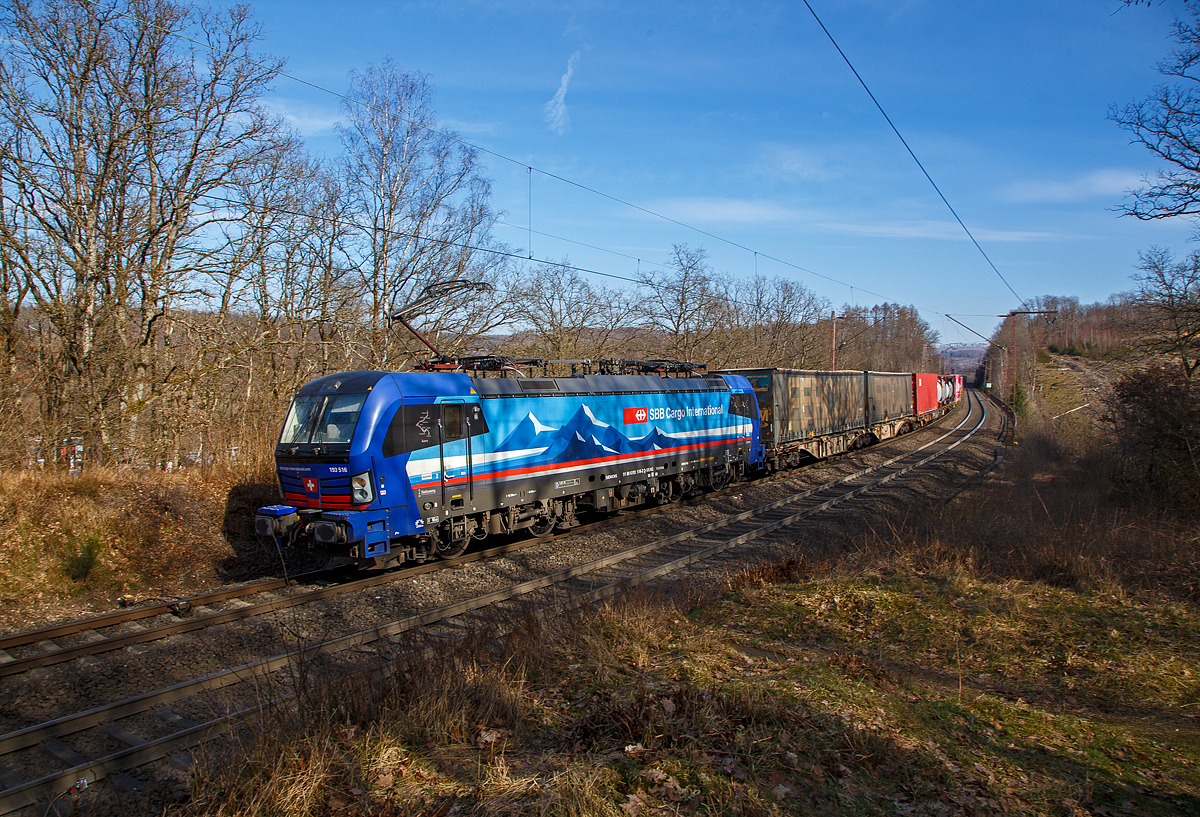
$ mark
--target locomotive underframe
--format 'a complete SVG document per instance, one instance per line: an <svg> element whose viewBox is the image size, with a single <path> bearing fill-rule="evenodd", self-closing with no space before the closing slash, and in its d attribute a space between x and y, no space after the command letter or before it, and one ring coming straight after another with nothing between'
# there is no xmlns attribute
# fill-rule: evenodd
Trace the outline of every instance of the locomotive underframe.
<svg viewBox="0 0 1200 817"><path fill-rule="evenodd" d="M392 538L387 555L371 556L366 542L351 544L349 556L334 556L330 564L356 564L362 567L387 567L404 562L419 562L434 558L452 558L462 553L472 541L527 530L536 537L578 526L580 513L609 513L653 502L664 504L677 501L687 494L719 488L747 474L748 446L730 445L698 455L674 455L671 459L645 464L622 471L619 463L605 463L587 471L578 472L565 479L531 480L505 483L497 487L486 483L454 497L447 517L427 526L427 534Z"/></svg>

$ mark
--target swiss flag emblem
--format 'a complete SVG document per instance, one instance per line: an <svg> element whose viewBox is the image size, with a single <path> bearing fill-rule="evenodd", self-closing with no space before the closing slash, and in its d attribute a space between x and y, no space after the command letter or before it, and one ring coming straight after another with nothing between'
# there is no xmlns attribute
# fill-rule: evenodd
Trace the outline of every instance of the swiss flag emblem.
<svg viewBox="0 0 1200 817"><path fill-rule="evenodd" d="M317 493L319 488L319 483L317 479L313 478L305 478L304 483L305 489L307 493Z"/></svg>
<svg viewBox="0 0 1200 817"><path fill-rule="evenodd" d="M647 422L648 418L648 412L646 407L638 407L636 408L625 408L623 411L623 420L624 424L634 424Z"/></svg>

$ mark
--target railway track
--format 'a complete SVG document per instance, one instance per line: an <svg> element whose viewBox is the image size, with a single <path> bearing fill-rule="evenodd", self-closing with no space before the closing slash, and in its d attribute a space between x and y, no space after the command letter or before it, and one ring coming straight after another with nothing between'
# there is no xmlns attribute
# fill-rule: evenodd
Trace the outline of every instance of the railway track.
<svg viewBox="0 0 1200 817"><path fill-rule="evenodd" d="M296 671L332 663L342 667L378 667L394 661L413 643L449 638L506 620L501 606L515 604L541 613L591 604L638 585L645 585L728 558L738 546L773 536L781 530L898 479L961 445L983 428L989 414L981 398L972 392L967 399L968 411L957 425L917 448L806 491L621 552L424 612L404 617L311 644L298 643L295 649L1 735L0 741L0 815L16 811L111 778L117 786L136 787L137 781L127 774L134 768L182 753L230 730L242 719L265 706L284 706ZM227 614L284 609L283 602L308 603L326 593L347 592L339 585L269 599ZM349 584L364 586L407 578L446 566L435 563L391 574L377 575ZM38 764L58 766L57 771L27 780L13 771L38 768ZM463 558L490 558L505 550L497 548ZM204 613L198 619L219 617L227 613Z"/></svg>
<svg viewBox="0 0 1200 817"><path fill-rule="evenodd" d="M623 511L619 516L587 523L552 537L509 541L499 546L470 552L452 559L432 561L418 565L347 580L345 571L313 571L286 578L269 579L237 587L138 607L0 637L0 678L193 632L382 586L402 582L430 573L503 556L556 539L596 532L658 512L659 507ZM745 489L749 483L739 483L678 503L684 505L706 502ZM221 603L226 609L211 609Z"/></svg>

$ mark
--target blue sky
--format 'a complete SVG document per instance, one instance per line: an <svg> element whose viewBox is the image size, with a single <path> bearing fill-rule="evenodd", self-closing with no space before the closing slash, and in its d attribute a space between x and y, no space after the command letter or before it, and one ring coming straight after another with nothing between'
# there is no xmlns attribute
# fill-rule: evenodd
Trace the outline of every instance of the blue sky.
<svg viewBox="0 0 1200 817"><path fill-rule="evenodd" d="M515 161L485 156L497 208L506 213L496 238L541 258L568 258L578 266L631 277L642 264L662 263L676 242L705 247L716 270L738 275L764 274L798 280L834 304L873 304L885 299L916 305L947 343L978 340L942 316L947 312L986 336L1017 300L967 238L805 7L795 2L376 2L258 1L251 5L267 32L262 50L288 59L287 73L341 93L351 70L391 57L402 68L431 76L441 122L479 146ZM980 245L1020 296L1075 295L1088 304L1129 288L1139 251L1155 244L1186 252L1194 229L1188 222L1140 222L1113 212L1128 190L1159 166L1106 117L1109 107L1145 96L1161 79L1153 66L1168 54L1169 23L1185 11L1180 0L1126 9L1116 0L986 3L942 0L809 0ZM296 125L315 153L336 153L337 97L280 77L268 102ZM545 176L550 173L710 233L702 234Z"/></svg>

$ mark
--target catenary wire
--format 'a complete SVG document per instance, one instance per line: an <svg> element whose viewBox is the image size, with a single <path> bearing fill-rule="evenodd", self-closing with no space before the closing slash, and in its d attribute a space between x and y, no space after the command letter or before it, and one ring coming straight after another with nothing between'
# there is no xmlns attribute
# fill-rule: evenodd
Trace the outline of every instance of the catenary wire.
<svg viewBox="0 0 1200 817"><path fill-rule="evenodd" d="M842 49L807 0L803 0L805 5L851 71L930 184L984 259L1008 289L1024 307L1026 302L1012 287L987 254L958 214L924 166Z"/></svg>

